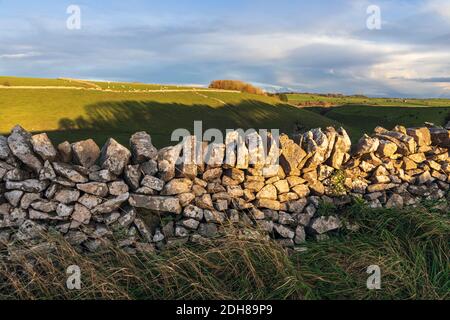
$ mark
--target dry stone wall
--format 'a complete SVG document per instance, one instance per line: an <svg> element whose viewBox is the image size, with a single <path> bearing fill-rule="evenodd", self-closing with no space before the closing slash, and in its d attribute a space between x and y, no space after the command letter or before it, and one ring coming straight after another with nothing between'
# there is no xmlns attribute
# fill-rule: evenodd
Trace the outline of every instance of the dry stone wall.
<svg viewBox="0 0 450 320"><path fill-rule="evenodd" d="M201 242L220 237L226 224L255 227L288 248L299 245L310 238L321 239L345 226L339 216L321 216L319 208L325 203L332 204L338 208L351 204L356 198L366 201L371 208L383 207L392 208L414 205L422 199L445 199L449 190L450 160L450 130L438 127L406 128L399 126L390 131L380 127L370 136L366 135L352 149L351 140L344 129L314 129L292 139L285 135L281 137L279 147L271 156L279 159L279 166L267 168L267 162L249 165L249 158L256 155L261 151L244 142L236 144L235 133L229 133L225 145L214 145L205 153L206 165L201 161L177 163L181 155L195 145L195 138L188 139L182 144L158 150L153 146L150 135L144 132L133 134L128 148L110 138L101 150L92 139L73 143L65 142L55 147L46 134L32 135L17 125L8 137L0 136L0 246L14 248L15 244L24 242L32 247L49 248L42 236L48 232L57 232L79 250L94 251L111 244L122 247L131 252L150 252L189 242Z"/></svg>

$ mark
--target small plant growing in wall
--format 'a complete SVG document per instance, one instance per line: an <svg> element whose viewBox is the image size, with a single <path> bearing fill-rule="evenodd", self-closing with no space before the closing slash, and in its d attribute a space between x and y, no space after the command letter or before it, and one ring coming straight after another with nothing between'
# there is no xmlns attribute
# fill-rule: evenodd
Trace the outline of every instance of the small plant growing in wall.
<svg viewBox="0 0 450 320"><path fill-rule="evenodd" d="M346 184L345 186L346 175L344 170L336 170L330 178L330 190L332 194L332 196L342 196L346 194L348 190L347 189Z"/></svg>

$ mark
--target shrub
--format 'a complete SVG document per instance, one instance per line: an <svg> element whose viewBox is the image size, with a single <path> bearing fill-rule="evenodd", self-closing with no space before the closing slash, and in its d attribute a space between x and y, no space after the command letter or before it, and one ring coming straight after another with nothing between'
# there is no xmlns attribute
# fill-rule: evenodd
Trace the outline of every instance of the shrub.
<svg viewBox="0 0 450 320"><path fill-rule="evenodd" d="M7 86L7 87L11 86L9 82L7 81L6 80L3 84L3 86Z"/></svg>
<svg viewBox="0 0 450 320"><path fill-rule="evenodd" d="M261 95L265 95L265 93L262 89L245 82L237 80L213 80L210 85L209 88L215 89L230 90L234 90L248 93Z"/></svg>

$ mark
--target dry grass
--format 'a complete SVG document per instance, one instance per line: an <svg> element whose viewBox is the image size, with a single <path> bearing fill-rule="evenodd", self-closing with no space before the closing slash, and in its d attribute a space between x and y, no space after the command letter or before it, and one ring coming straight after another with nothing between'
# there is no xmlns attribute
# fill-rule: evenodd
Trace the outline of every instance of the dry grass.
<svg viewBox="0 0 450 320"><path fill-rule="evenodd" d="M55 250L49 254L39 250L34 250L23 255L16 255L13 261L5 259L5 250L0 252L0 299L183 299L194 300L211 299L258 300L277 299L449 299L450 286L449 245L450 226L447 214L430 207L400 210L372 210L360 205L356 205L341 214L343 218L360 226L359 231L343 232L327 241L319 242L309 241L305 246L308 250L302 253L288 252L273 242L259 238L245 239L234 229L229 229L227 237L208 243L169 249L160 254L130 255L121 249L113 248L96 254L82 255L59 237L50 236L47 240L53 243ZM82 290L69 291L66 287L66 269L72 265L79 265L82 273ZM382 290L372 291L366 288L367 275L366 270L369 265L380 265L382 272Z"/></svg>

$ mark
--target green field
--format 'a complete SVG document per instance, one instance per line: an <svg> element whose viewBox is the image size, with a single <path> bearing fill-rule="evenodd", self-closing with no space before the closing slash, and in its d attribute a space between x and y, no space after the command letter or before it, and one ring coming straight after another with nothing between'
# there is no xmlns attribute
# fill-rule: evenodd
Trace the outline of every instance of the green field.
<svg viewBox="0 0 450 320"><path fill-rule="evenodd" d="M450 99L413 99L391 98L371 98L360 96L352 96L332 97L321 95L296 93L294 94L288 94L288 102L297 105L304 105L319 106L326 103L331 104L332 106L355 105L385 106L400 106L405 107L432 106L437 107L446 106L450 106Z"/></svg>
<svg viewBox="0 0 450 320"><path fill-rule="evenodd" d="M43 87L41 86L50 87L77 87L86 88L95 87L92 85L73 80L59 79L29 78L16 77L4 76L0 76L0 86L12 86L10 87L18 86L23 87L21 86L31 87L36 86Z"/></svg>
<svg viewBox="0 0 450 320"><path fill-rule="evenodd" d="M446 125L450 120L450 99L409 99L387 98L343 97L331 97L308 94L288 94L289 103L302 106L302 109L312 111L329 119L341 123L349 132L354 142L364 133L371 133L375 127L380 126L390 129L399 124L409 127L421 126L426 122L431 122L437 125Z"/></svg>
<svg viewBox="0 0 450 320"><path fill-rule="evenodd" d="M174 129L183 128L192 129L195 120L203 120L204 129L217 128L222 130L244 128L266 129L278 128L287 133L292 133L296 127L312 128L333 125L338 126L338 123L311 111L303 110L281 102L275 98L241 93L219 92L207 92L197 93L193 91L173 92L116 92L96 90L56 89L0 89L0 134L7 134L14 125L20 124L29 131L36 132L47 131L56 144L64 140L75 141L92 137L100 144L104 143L108 137L113 137L123 143L127 142L131 134L139 130L145 130L151 133L156 145L160 147L170 144L170 136Z"/></svg>
<svg viewBox="0 0 450 320"><path fill-rule="evenodd" d="M170 144L170 136L174 129L183 128L192 130L194 121L203 120L204 130L209 128L230 129L247 129L252 128L279 129L283 132L290 134L298 130L305 130L316 127L343 126L349 131L353 141L357 141L363 133L372 132L375 127L380 125L389 129L398 124L409 126L418 126L427 121L442 125L446 124L450 118L450 99L389 99L357 97L336 97L307 94L288 94L288 103L281 102L278 98L243 93L207 90L198 92L191 87L133 83L105 82L62 79L40 79L34 78L0 77L0 134L7 134L14 125L20 124L28 130L34 132L47 132L56 143L66 140L75 141L92 137L101 145L110 136L126 144L130 135L139 130L146 130L152 135L156 145L160 147ZM148 90L164 90L160 92L144 92Z"/></svg>

